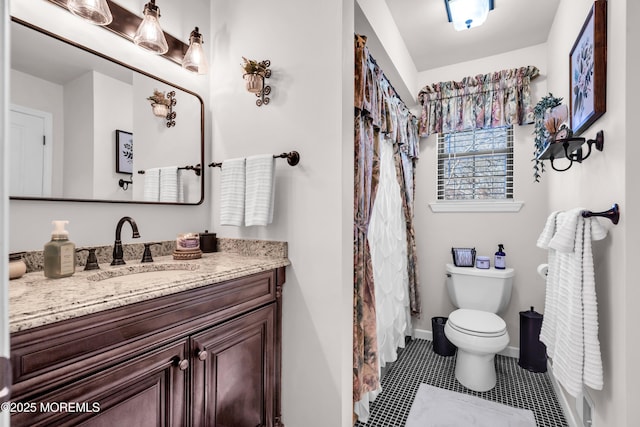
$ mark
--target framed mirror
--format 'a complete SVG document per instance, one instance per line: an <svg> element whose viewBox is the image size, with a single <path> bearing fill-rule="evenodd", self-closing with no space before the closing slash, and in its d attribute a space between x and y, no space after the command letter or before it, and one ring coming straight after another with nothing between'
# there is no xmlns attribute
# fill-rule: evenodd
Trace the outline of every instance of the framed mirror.
<svg viewBox="0 0 640 427"><path fill-rule="evenodd" d="M122 203L161 203L197 205L204 201L204 104L200 96L193 92L13 17L11 24L10 125L10 199L24 200L84 201ZM154 94L165 96L166 109L162 112L154 111Z"/></svg>

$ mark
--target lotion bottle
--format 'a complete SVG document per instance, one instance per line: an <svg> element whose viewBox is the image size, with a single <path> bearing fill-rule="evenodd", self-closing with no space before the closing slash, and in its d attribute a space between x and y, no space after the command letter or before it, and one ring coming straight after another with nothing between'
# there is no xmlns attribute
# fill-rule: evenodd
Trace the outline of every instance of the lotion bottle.
<svg viewBox="0 0 640 427"><path fill-rule="evenodd" d="M68 231L64 229L68 221L55 220L51 223L55 225L51 235L51 241L45 244L44 249L44 276L50 278L61 278L71 276L75 271L75 244L69 241L68 236Z"/></svg>
<svg viewBox="0 0 640 427"><path fill-rule="evenodd" d="M506 267L506 255L503 250L504 249L504 245L503 244L499 244L498 246L498 250L495 254L494 267L497 269L505 269Z"/></svg>

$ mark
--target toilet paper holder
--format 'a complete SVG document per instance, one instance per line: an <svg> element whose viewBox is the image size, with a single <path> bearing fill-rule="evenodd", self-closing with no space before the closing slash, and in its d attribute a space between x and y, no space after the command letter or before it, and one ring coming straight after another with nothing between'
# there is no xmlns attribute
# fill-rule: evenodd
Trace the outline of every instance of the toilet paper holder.
<svg viewBox="0 0 640 427"><path fill-rule="evenodd" d="M541 264L537 267L537 271L538 275L544 279L546 279L546 278L548 274L548 268L549 268L548 264Z"/></svg>

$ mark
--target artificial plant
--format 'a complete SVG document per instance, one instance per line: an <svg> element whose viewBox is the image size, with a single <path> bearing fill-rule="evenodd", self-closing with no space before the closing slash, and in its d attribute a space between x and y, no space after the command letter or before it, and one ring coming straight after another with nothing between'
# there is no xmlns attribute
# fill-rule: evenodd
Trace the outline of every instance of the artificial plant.
<svg viewBox="0 0 640 427"><path fill-rule="evenodd" d="M544 171L544 164L538 157L546 147L546 143L550 135L545 125L545 116L546 112L555 107L559 106L562 102L562 98L558 98L549 93L550 94L542 98L536 105L534 109L534 136L534 156L533 161L535 162L533 167L534 171L533 175L535 182L540 182L541 175Z"/></svg>

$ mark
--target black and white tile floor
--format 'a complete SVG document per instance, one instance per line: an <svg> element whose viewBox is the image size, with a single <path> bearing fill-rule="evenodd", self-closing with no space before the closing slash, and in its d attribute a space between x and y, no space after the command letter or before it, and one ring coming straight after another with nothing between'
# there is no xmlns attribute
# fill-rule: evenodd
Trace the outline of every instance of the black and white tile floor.
<svg viewBox="0 0 640 427"><path fill-rule="evenodd" d="M497 383L495 388L486 392L477 392L466 389L455 380L455 356L445 357L434 353L431 341L416 339L409 342L397 360L388 370L382 381L382 392L371 405L371 414L368 424L356 423L356 427L403 427L420 384L424 383L437 387L468 394L515 407L532 410L538 427L564 427L568 425L564 417L547 373L533 373L520 367L516 359L498 355L496 359Z"/></svg>

